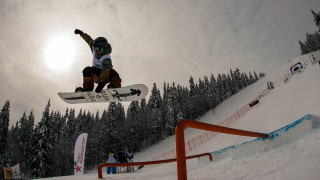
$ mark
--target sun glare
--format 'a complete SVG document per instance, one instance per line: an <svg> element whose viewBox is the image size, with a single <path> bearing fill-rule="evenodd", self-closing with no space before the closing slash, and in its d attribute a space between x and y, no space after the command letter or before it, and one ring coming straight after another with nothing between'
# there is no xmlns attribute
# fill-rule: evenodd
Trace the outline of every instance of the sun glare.
<svg viewBox="0 0 320 180"><path fill-rule="evenodd" d="M57 70L65 70L71 66L74 60L74 46L69 38L68 38L64 36L58 36L54 38L48 43L48 44L46 48L45 55L46 66L50 69Z"/></svg>

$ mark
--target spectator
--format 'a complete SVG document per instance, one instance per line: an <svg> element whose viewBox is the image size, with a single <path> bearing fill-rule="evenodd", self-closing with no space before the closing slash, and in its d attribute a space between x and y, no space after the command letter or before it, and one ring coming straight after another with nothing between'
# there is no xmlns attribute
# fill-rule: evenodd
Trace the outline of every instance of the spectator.
<svg viewBox="0 0 320 180"><path fill-rule="evenodd" d="M127 163L128 162L126 157L123 151L120 150L118 153L118 162L121 163Z"/></svg>
<svg viewBox="0 0 320 180"><path fill-rule="evenodd" d="M134 162L133 161L134 154L133 153L131 150L129 150L126 155L126 156L128 160L126 160L130 163Z"/></svg>
<svg viewBox="0 0 320 180"><path fill-rule="evenodd" d="M117 159L116 161L117 158L113 150L109 153L108 160L107 159L106 163L117 163ZM107 171L106 169L107 174L111 174L110 173L116 174L117 172L116 167L107 167Z"/></svg>

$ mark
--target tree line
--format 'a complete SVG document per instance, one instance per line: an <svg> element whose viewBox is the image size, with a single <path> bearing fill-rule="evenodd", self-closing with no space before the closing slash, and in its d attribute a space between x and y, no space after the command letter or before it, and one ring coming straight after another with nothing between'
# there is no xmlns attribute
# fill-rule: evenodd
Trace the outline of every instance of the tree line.
<svg viewBox="0 0 320 180"><path fill-rule="evenodd" d="M241 72L237 67L235 71L231 70L229 74L218 74L217 79L213 74L209 77L205 76L196 83L191 76L189 82L189 87L164 82L162 96L156 84L154 82L149 100L143 99L139 101L131 102L126 112L124 106L120 103L109 103L108 109L101 112L92 113L81 109L76 115L75 109L66 109L64 113L57 111L50 111L50 99L44 110L40 121L36 121L32 110L28 116L25 112L13 127L9 128L10 102L6 101L0 113L0 172L1 174L0 179L3 178L3 167L10 167L20 162L20 168L25 177L33 178L72 175L74 171L73 166L74 146L77 136L85 131L88 135L85 161L86 169L96 168L100 163L105 162L108 154L111 150L120 151L132 150L134 152L138 152L174 134L174 129L179 122L184 119L196 119L198 118L234 94L257 81L265 73L256 74L256 72L247 74Z"/></svg>

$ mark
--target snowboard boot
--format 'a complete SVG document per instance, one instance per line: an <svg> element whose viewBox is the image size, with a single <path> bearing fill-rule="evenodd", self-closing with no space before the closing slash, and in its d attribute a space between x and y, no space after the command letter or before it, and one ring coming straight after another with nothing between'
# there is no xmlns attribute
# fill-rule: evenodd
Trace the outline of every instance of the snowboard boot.
<svg viewBox="0 0 320 180"><path fill-rule="evenodd" d="M94 83L92 78L90 77L84 77L83 82L83 87L76 87L75 92L80 92L93 91L94 87Z"/></svg>
<svg viewBox="0 0 320 180"><path fill-rule="evenodd" d="M92 77L84 77L83 80L83 86L82 90L83 92L88 91L93 91L94 87L94 83Z"/></svg>
<svg viewBox="0 0 320 180"><path fill-rule="evenodd" d="M83 92L83 88L81 87L76 87L75 92Z"/></svg>
<svg viewBox="0 0 320 180"><path fill-rule="evenodd" d="M105 82L99 82L97 88L96 86L95 92L100 93L106 84Z"/></svg>
<svg viewBox="0 0 320 180"><path fill-rule="evenodd" d="M122 81L120 77L112 77L108 86L106 87L109 88L120 88L121 87L121 83Z"/></svg>

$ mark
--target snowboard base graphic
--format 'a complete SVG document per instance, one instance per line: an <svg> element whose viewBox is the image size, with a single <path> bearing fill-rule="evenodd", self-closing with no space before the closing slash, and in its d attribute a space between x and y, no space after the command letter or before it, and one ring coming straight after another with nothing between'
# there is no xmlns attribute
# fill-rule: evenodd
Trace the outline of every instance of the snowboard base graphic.
<svg viewBox="0 0 320 180"><path fill-rule="evenodd" d="M148 89L146 85L142 84L134 84L136 85L132 85L124 87L111 89L104 89L99 93L94 92L96 91L82 92L65 92L67 93L59 92L58 95L67 103L72 104L87 103L108 102L120 102L137 101L142 99L146 97L148 93Z"/></svg>

